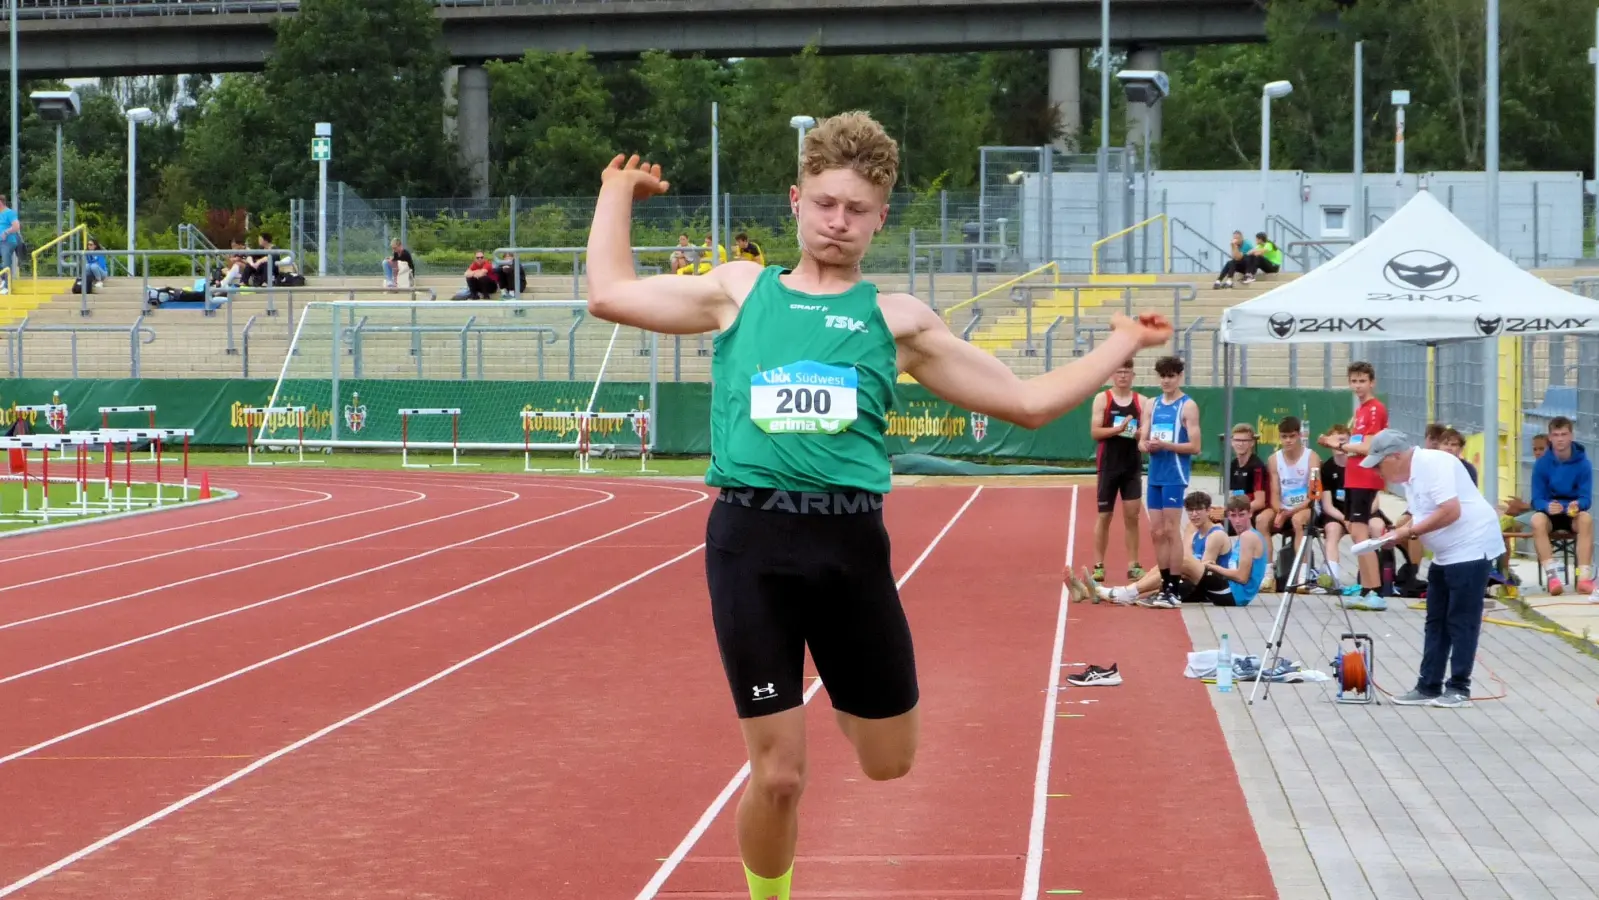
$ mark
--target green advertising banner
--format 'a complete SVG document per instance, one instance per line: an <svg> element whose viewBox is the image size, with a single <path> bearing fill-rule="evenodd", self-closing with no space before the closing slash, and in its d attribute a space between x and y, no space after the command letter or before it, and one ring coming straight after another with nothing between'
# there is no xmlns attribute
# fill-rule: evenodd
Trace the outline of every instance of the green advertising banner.
<svg viewBox="0 0 1599 900"><path fill-rule="evenodd" d="M306 407L304 430L306 438L399 442L402 408L460 409L461 442L522 443L524 410L565 411L587 408L593 385L577 382L440 381L345 379L336 386L327 381L286 382L274 405ZM71 380L0 379L0 427L9 428L19 416L31 417L34 432L54 432L41 413L19 413L16 407L61 402L68 407L68 429L100 428L100 407L155 405L157 426L194 428L196 446L242 446L260 421L243 410L264 407L272 397L274 381L234 379L194 380L166 379ZM899 385L895 409L888 415L888 448L891 453L1061 461L1090 460L1096 454L1088 430L1089 402L1038 430L1028 430L954 407L916 385ZM1248 423L1261 433L1262 456L1276 446L1276 423L1287 414L1301 417L1312 434L1351 417L1353 401L1349 392L1237 387L1234 392L1234 422L1224 422L1224 389L1192 388L1188 392L1200 409L1205 440L1200 459L1214 464L1221 457L1223 436L1234 423ZM674 455L709 454L710 384L702 382L670 382L657 385L656 452ZM603 384L593 400L596 412L621 412L648 407L648 383ZM527 438L536 443L575 443L577 423L571 417L539 418ZM421 416L410 419L407 438L414 441L450 441L452 424L448 416ZM629 444L637 439L629 422L613 419L594 427L594 442ZM300 425L291 416L278 415L269 424L268 435L293 439ZM113 415L110 425L144 425L143 414Z"/></svg>

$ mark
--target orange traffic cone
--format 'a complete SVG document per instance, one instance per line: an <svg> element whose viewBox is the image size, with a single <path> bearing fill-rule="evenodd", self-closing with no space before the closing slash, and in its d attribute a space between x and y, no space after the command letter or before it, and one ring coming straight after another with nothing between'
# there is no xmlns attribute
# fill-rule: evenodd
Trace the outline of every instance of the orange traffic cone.
<svg viewBox="0 0 1599 900"><path fill-rule="evenodd" d="M212 495L209 482L208 471L203 470L201 477L200 490L199 499L210 499Z"/></svg>

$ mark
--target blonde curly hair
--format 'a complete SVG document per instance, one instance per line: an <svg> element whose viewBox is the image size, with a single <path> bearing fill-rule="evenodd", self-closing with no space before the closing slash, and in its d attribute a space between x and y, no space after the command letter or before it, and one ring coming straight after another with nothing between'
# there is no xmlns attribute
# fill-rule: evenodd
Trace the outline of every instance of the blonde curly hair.
<svg viewBox="0 0 1599 900"><path fill-rule="evenodd" d="M799 163L799 177L802 182L807 175L818 175L827 170L846 169L854 171L885 192L891 190L897 179L899 160L899 146L867 112L851 111L824 119L805 135Z"/></svg>

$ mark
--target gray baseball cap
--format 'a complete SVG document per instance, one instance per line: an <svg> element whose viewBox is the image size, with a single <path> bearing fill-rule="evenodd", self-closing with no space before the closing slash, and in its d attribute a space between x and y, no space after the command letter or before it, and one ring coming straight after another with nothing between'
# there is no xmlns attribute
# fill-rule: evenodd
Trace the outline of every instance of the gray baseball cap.
<svg viewBox="0 0 1599 900"><path fill-rule="evenodd" d="M1415 448L1415 443L1402 431L1395 429L1385 429L1372 438L1368 451L1360 465L1366 468L1376 468L1385 458Z"/></svg>

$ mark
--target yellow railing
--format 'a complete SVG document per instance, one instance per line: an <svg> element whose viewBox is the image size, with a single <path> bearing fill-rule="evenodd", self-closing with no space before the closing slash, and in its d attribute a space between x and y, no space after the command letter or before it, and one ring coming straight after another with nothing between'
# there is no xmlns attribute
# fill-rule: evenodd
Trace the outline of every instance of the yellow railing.
<svg viewBox="0 0 1599 900"><path fill-rule="evenodd" d="M1163 272L1169 274L1171 270L1171 243L1170 226L1166 214L1162 213L1123 229L1097 241L1091 245L1091 271L1096 277L1099 273L1099 252L1101 247L1110 242L1126 236L1159 221L1162 229L1163 257Z"/></svg>
<svg viewBox="0 0 1599 900"><path fill-rule="evenodd" d="M38 263L42 254L76 234L86 234L87 224L81 224L77 226L34 250L31 255L32 261L32 279L37 280Z"/></svg>
<svg viewBox="0 0 1599 900"><path fill-rule="evenodd" d="M1060 277L1058 266L1055 262L1049 262L1044 265L1032 270L956 304L947 309L944 314L946 321L950 321L950 316L958 310L982 301L1001 292L1008 291L1017 284L1047 271L1053 274L1051 284L1059 283Z"/></svg>

